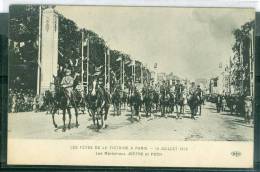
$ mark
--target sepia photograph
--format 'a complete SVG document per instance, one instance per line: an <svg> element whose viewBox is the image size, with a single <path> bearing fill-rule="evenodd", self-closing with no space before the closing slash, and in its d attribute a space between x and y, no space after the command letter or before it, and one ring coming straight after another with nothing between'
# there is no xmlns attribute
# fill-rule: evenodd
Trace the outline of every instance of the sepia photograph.
<svg viewBox="0 0 260 172"><path fill-rule="evenodd" d="M33 5L12 5L10 8L9 29L9 77L8 124L8 147L9 161L18 163L18 152L13 151L22 149L26 141L30 141L30 148L36 149L36 142L42 145L46 142L44 153L48 152L47 143L55 141L69 143L77 140L94 143L140 143L163 142L188 144L192 142L196 145L207 143L243 143L250 144L249 150L245 149L249 157L253 155L254 128L255 62L254 52L255 20L255 10L250 8L187 8L165 7L89 6ZM145 146L139 145L133 149L146 151L150 150L165 151L164 147ZM237 147L229 153L230 157L243 157L243 153L239 152ZM109 149L129 150L130 147L110 147ZM123 157L127 156L123 153L116 154L112 152L110 156ZM96 152L95 156L108 156L103 152ZM119 163L115 160L113 165L130 165L123 163ZM137 152L134 157L143 156L141 152ZM185 146L174 151L180 151L186 150ZM167 151L173 151L173 147L167 147ZM163 153L155 155L164 158ZM92 165L98 162L92 162L84 165ZM161 166L157 161L154 166ZM68 162L64 160L58 164ZM166 166L173 166L169 162ZM71 149L80 149L72 146ZM192 161L192 166L197 163ZM80 164L86 163L80 160ZM52 146L51 150L57 148Z"/></svg>

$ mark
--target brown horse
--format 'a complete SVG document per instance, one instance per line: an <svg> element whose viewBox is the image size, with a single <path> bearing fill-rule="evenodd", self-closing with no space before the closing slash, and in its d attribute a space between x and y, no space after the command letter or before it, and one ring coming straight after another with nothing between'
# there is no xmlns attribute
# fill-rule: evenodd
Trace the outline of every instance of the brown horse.
<svg viewBox="0 0 260 172"><path fill-rule="evenodd" d="M72 128L71 127L71 110L69 110L73 107L75 111L76 121L76 127L80 126L79 125L78 120L78 112L76 103L74 99L74 95L70 96L66 90L66 89L61 86L59 78L55 77L54 82L55 88L55 92L53 96L54 104L53 103L52 114L52 118L54 127L56 128L58 127L55 121L55 115L58 110L61 109L63 113L63 127L62 131L65 132L66 130L66 111L67 111L69 116L69 120L68 129Z"/></svg>
<svg viewBox="0 0 260 172"><path fill-rule="evenodd" d="M140 92L135 88L134 88L130 90L129 98L129 102L131 109L131 118L132 120L134 115L138 116L138 120L140 121L141 120L140 109L140 108L142 101Z"/></svg>
<svg viewBox="0 0 260 172"><path fill-rule="evenodd" d="M98 129L107 127L105 123L107 119L108 112L110 107L111 100L110 95L105 89L98 86L96 80L94 80L92 84L92 89L88 95L87 96L87 100L88 108L92 118L94 126L98 127L96 128ZM101 119L101 127L99 123Z"/></svg>

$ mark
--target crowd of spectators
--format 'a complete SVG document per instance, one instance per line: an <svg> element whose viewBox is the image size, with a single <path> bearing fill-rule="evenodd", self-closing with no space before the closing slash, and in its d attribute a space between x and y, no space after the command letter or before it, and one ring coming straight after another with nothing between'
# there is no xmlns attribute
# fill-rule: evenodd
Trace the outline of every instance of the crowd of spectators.
<svg viewBox="0 0 260 172"><path fill-rule="evenodd" d="M38 110L41 103L42 102L38 96L36 96L33 90L25 89L9 89L8 106L8 111L14 113L19 112L23 112L36 111Z"/></svg>

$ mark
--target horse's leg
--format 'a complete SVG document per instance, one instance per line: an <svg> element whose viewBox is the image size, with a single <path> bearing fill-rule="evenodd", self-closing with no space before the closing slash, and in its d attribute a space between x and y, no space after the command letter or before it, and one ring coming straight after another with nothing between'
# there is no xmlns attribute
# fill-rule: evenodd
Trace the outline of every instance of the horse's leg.
<svg viewBox="0 0 260 172"><path fill-rule="evenodd" d="M79 125L78 120L78 111L76 107L74 107L76 120L76 127L78 128Z"/></svg>
<svg viewBox="0 0 260 172"><path fill-rule="evenodd" d="M148 116L151 116L151 103L149 101L148 106Z"/></svg>
<svg viewBox="0 0 260 172"><path fill-rule="evenodd" d="M107 117L109 109L109 105L105 105L105 115L104 119L107 120Z"/></svg>
<svg viewBox="0 0 260 172"><path fill-rule="evenodd" d="M67 108L68 113L69 117L69 120L68 129L72 128L71 127L71 113L70 108Z"/></svg>
<svg viewBox="0 0 260 172"><path fill-rule="evenodd" d="M245 123L247 123L247 112L245 112L245 116L244 117Z"/></svg>
<svg viewBox="0 0 260 172"><path fill-rule="evenodd" d="M180 118L179 117L179 108L177 103L176 105L176 119Z"/></svg>
<svg viewBox="0 0 260 172"><path fill-rule="evenodd" d="M54 127L57 128L57 125L55 121L55 115L56 111L53 111L52 114L52 119Z"/></svg>
<svg viewBox="0 0 260 172"><path fill-rule="evenodd" d="M165 118L169 117L168 116L168 101L167 104L165 106Z"/></svg>
<svg viewBox="0 0 260 172"><path fill-rule="evenodd" d="M177 117L178 115L178 104L176 103L175 107L176 106Z"/></svg>
<svg viewBox="0 0 260 172"><path fill-rule="evenodd" d="M148 116L151 116L151 105L149 101L148 108Z"/></svg>
<svg viewBox="0 0 260 172"><path fill-rule="evenodd" d="M114 115L116 115L116 105L117 104L113 103L114 111Z"/></svg>
<svg viewBox="0 0 260 172"><path fill-rule="evenodd" d="M117 117L118 115L118 104L116 102L114 105L114 113Z"/></svg>
<svg viewBox="0 0 260 172"><path fill-rule="evenodd" d="M194 107L191 107L192 111L192 119L195 119L196 112L195 109L197 107L192 106Z"/></svg>
<svg viewBox="0 0 260 172"><path fill-rule="evenodd" d="M131 120L133 117L133 112L134 114L133 109L133 108L131 104L130 103L131 111Z"/></svg>
<svg viewBox="0 0 260 172"><path fill-rule="evenodd" d="M137 114L139 122L141 120L141 116L139 110L140 110L139 106L136 110L136 114Z"/></svg>
<svg viewBox="0 0 260 172"><path fill-rule="evenodd" d="M95 125L95 111L91 110L90 110L92 115L93 125Z"/></svg>
<svg viewBox="0 0 260 172"><path fill-rule="evenodd" d="M120 114L120 110L121 106L120 102L118 102L117 109L117 113L118 117Z"/></svg>
<svg viewBox="0 0 260 172"><path fill-rule="evenodd" d="M114 113L117 117L118 115L118 105L116 104L115 103L114 108L115 108Z"/></svg>
<svg viewBox="0 0 260 172"><path fill-rule="evenodd" d="M191 119L193 119L193 110L191 106L190 107L191 115Z"/></svg>
<svg viewBox="0 0 260 172"><path fill-rule="evenodd" d="M181 103L179 106L178 118L182 119L180 118L182 118L183 108Z"/></svg>
<svg viewBox="0 0 260 172"><path fill-rule="evenodd" d="M121 109L122 103L120 101L120 104L119 109L120 107L119 111L119 115L121 115Z"/></svg>
<svg viewBox="0 0 260 172"><path fill-rule="evenodd" d="M61 131L65 132L66 130L66 123L65 125L66 117L66 109L61 110L63 111L63 130Z"/></svg>
<svg viewBox="0 0 260 172"><path fill-rule="evenodd" d="M101 111L101 119L102 129L105 128L105 113L104 115Z"/></svg>
<svg viewBox="0 0 260 172"><path fill-rule="evenodd" d="M98 130L100 126L99 123L99 119L97 118L96 117L97 128Z"/></svg>
<svg viewBox="0 0 260 172"><path fill-rule="evenodd" d="M148 116L148 108L147 103L144 104L144 108L146 116L147 118Z"/></svg>

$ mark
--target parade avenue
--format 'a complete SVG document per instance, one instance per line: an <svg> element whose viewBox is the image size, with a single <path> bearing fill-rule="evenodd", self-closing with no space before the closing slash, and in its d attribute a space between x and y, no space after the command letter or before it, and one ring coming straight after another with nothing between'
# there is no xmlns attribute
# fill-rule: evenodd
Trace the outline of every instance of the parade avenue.
<svg viewBox="0 0 260 172"><path fill-rule="evenodd" d="M106 128L98 130L93 126L92 119L87 112L79 115L79 127L75 128L75 116L72 114L72 128L66 132L62 132L62 113L61 113L55 117L59 128L54 128L51 121L51 115L44 112L26 112L12 113L10 114L8 123L9 127L9 137L13 138L56 139L78 139L115 140L119 139L128 140L162 140L185 141L244 141L253 140L253 124L244 124L244 118L237 115L232 115L227 112L223 112L217 113L214 103L207 102L202 107L202 112L200 116L197 115L195 120L190 118L189 108L185 106L185 113L182 119L176 119L176 113L168 114L168 117L161 117L160 113L155 113L153 117L146 117L144 112L141 110L141 118L140 122L137 118L130 119L130 108L122 109L121 115L114 115L113 108L110 108L110 110L106 124ZM23 126L26 122L26 127Z"/></svg>

